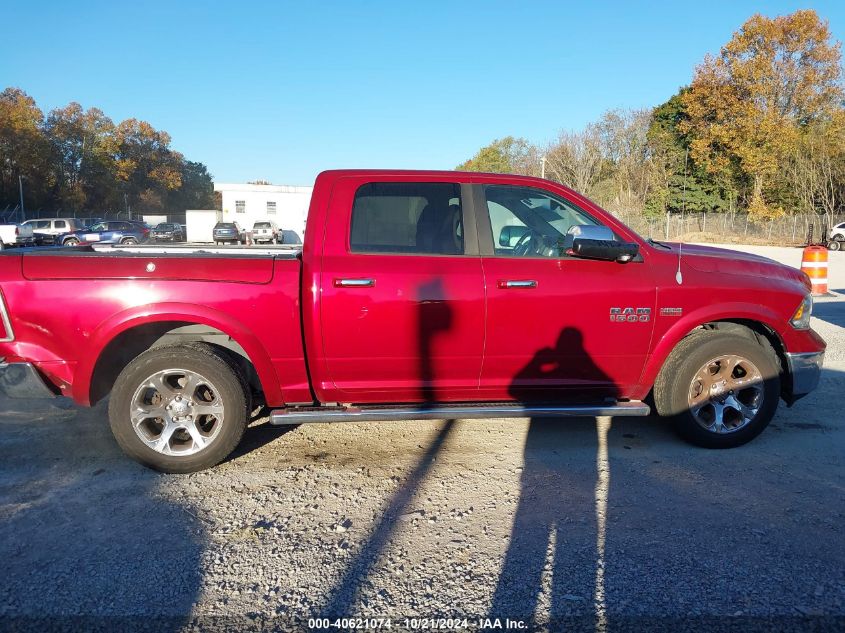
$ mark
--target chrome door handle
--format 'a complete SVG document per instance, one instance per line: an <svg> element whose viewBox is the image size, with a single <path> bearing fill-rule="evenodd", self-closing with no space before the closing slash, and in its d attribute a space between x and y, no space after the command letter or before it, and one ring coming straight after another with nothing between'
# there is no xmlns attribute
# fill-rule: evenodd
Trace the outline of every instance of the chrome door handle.
<svg viewBox="0 0 845 633"><path fill-rule="evenodd" d="M371 278L336 278L334 281L334 286L339 287L361 288L366 287L375 287L375 279Z"/></svg>
<svg viewBox="0 0 845 633"><path fill-rule="evenodd" d="M519 289L536 288L538 284L536 280L499 280L497 286L502 289Z"/></svg>

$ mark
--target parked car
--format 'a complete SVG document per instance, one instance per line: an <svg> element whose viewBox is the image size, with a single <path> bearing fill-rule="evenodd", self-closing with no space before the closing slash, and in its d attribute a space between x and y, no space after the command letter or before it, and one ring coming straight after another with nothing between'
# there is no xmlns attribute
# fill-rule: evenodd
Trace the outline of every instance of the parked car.
<svg viewBox="0 0 845 633"><path fill-rule="evenodd" d="M237 222L218 222L213 229L213 239L215 244L230 243L239 243L244 244L246 241L246 235L244 231Z"/></svg>
<svg viewBox="0 0 845 633"><path fill-rule="evenodd" d="M254 223L252 232L253 234L253 240L256 244L277 242L279 237L279 229L276 223L272 221L259 221Z"/></svg>
<svg viewBox="0 0 845 633"><path fill-rule="evenodd" d="M80 220L73 218L47 218L43 219L26 220L22 225L27 225L32 227L35 240L37 245L48 245L54 243L56 236L67 233L83 229L86 225Z"/></svg>
<svg viewBox="0 0 845 633"><path fill-rule="evenodd" d="M292 230L283 229L279 231L278 241L279 244L300 245L303 243L300 237L296 232Z"/></svg>
<svg viewBox="0 0 845 633"><path fill-rule="evenodd" d="M562 185L531 177L477 173L351 170L323 172L315 181L302 251L208 253L206 247L152 250L143 255L110 248L91 256L91 247L58 252L34 249L0 254L0 385L8 395L69 395L82 406L107 398L111 431L126 454L146 465L166 472L192 472L219 463L238 445L256 403L271 407L270 423L284 426L312 422L358 422L367 420L601 416L643 416L650 413L649 401L692 444L723 449L747 443L765 429L783 398L789 406L818 386L826 343L810 328L811 286L805 274L765 258L718 248L646 241L602 208ZM56 420L56 441L74 430Z"/></svg>
<svg viewBox="0 0 845 633"><path fill-rule="evenodd" d="M10 224L0 224L0 250L10 247L21 246L30 246L35 244L33 231L31 225L8 223Z"/></svg>
<svg viewBox="0 0 845 633"><path fill-rule="evenodd" d="M845 248L845 221L832 227L829 233L829 238L828 247L832 250L838 251Z"/></svg>
<svg viewBox="0 0 845 633"><path fill-rule="evenodd" d="M185 233L181 225L176 223L160 223L152 229L150 235L152 240L159 241L164 241L181 242L185 241Z"/></svg>
<svg viewBox="0 0 845 633"><path fill-rule="evenodd" d="M78 220L81 224L83 228L85 228L104 221L104 219L99 217L84 217L82 218L78 218Z"/></svg>
<svg viewBox="0 0 845 633"><path fill-rule="evenodd" d="M141 243L148 239L151 230L143 222L128 220L111 220L98 222L82 229L56 236L56 243L65 246L73 246L83 243L123 244L128 245Z"/></svg>

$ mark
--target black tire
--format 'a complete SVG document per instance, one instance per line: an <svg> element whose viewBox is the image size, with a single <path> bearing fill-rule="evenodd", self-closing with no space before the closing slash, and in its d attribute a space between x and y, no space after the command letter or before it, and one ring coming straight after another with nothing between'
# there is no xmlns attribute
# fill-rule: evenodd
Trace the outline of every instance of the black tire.
<svg viewBox="0 0 845 633"><path fill-rule="evenodd" d="M219 463L233 451L240 441L247 425L251 401L247 382L239 368L227 360L225 355L209 345L198 343L150 349L137 357L122 370L114 385L109 404L110 425L115 439L126 454L142 464L160 472L175 473L188 473L207 469ZM198 373L215 388L217 397L223 406L222 425L206 446L191 454L179 455L168 455L149 447L135 430L130 415L130 408L136 393L152 375L173 368Z"/></svg>
<svg viewBox="0 0 845 633"><path fill-rule="evenodd" d="M829 242L827 246L829 250L834 251L839 251L842 247L842 241L838 239L834 239Z"/></svg>
<svg viewBox="0 0 845 633"><path fill-rule="evenodd" d="M738 333L715 330L704 330L695 332L680 342L670 355L661 370L654 385L654 401L658 414L671 420L680 436L693 444L707 448L729 448L742 445L752 440L764 430L774 416L777 408L780 394L780 363L774 351L767 342L759 342L749 330L748 336ZM728 432L718 433L707 429L697 421L690 408L690 396L694 380L700 370L704 369L711 360L725 355L735 355L746 359L758 370L762 380L761 390L758 397L762 397L762 402L757 401L757 411L743 426ZM742 392L737 391L738 399Z"/></svg>
<svg viewBox="0 0 845 633"><path fill-rule="evenodd" d="M74 246L79 244L80 243L79 239L72 237L67 239L63 242L62 246Z"/></svg>
<svg viewBox="0 0 845 633"><path fill-rule="evenodd" d="M138 240L132 237L129 237L122 239L120 243L124 245L133 245L138 243Z"/></svg>

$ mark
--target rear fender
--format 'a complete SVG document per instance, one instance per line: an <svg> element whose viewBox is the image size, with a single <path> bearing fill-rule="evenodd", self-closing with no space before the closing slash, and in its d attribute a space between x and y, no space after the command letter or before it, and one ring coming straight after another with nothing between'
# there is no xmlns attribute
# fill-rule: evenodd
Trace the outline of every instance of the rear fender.
<svg viewBox="0 0 845 633"><path fill-rule="evenodd" d="M73 382L72 396L75 401L86 406L90 404L91 382L96 363L106 347L115 337L131 328L152 323L173 321L199 324L213 327L228 335L242 347L254 366L268 405L277 406L284 404L279 381L270 358L259 340L241 323L227 314L204 306L174 302L142 305L117 313L99 325L92 334L86 346L87 352L77 365Z"/></svg>

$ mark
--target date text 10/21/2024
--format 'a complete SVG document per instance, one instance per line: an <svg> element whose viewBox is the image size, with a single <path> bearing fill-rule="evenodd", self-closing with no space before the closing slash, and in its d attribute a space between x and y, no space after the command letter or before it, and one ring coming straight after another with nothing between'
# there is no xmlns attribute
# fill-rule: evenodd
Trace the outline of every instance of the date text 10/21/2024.
<svg viewBox="0 0 845 633"><path fill-rule="evenodd" d="M351 629L366 630L389 630L395 627L406 630L524 630L528 628L528 624L524 620L505 618L403 618L399 619L389 618L310 618L307 623L310 630L347 630Z"/></svg>

